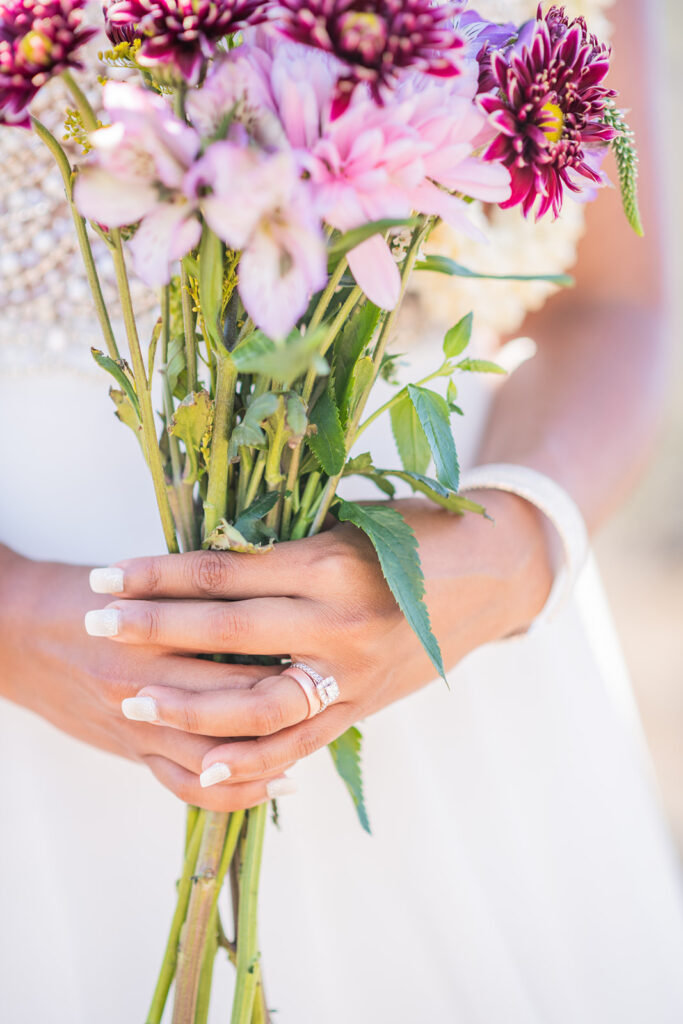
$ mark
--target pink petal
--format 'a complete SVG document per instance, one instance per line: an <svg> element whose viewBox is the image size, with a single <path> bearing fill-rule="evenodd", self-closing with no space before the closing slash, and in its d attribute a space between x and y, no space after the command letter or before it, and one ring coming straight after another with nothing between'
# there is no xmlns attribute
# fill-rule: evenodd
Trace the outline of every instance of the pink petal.
<svg viewBox="0 0 683 1024"><path fill-rule="evenodd" d="M357 283L373 303L383 309L393 309L398 301L400 293L400 274L386 241L379 235L374 235L348 253L348 263Z"/></svg>
<svg viewBox="0 0 683 1024"><path fill-rule="evenodd" d="M185 255L199 240L199 225L197 221L194 229L184 223L192 214L192 206L183 200L162 204L143 220L129 246L133 258L136 273L150 287L159 287L167 283L171 278L173 261Z"/></svg>
<svg viewBox="0 0 683 1024"><path fill-rule="evenodd" d="M80 213L89 220L113 227L134 224L152 210L158 204L158 192L151 184L120 179L102 168L90 164L81 170L76 180L74 192L75 203Z"/></svg>

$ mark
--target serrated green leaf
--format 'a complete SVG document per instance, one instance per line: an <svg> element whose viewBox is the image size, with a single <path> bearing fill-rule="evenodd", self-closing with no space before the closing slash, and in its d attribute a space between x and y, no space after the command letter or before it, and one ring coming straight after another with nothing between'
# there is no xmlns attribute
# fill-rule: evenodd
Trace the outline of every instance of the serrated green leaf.
<svg viewBox="0 0 683 1024"><path fill-rule="evenodd" d="M418 222L416 218L386 218L366 223L358 227L351 229L343 234L328 247L329 256L336 257L343 255L376 234L383 233L392 228L399 227L415 227Z"/></svg>
<svg viewBox="0 0 683 1024"><path fill-rule="evenodd" d="M303 335L295 330L282 342L276 343L258 330L247 336L231 353L238 372L265 376L287 385L307 371L314 364L319 372L325 372L326 364L321 362L317 351L325 337L327 328L322 326L316 330L307 332Z"/></svg>
<svg viewBox="0 0 683 1024"><path fill-rule="evenodd" d="M398 510L385 505L365 506L342 500L335 511L341 521L350 522L366 534L374 546L385 578L397 603L439 674L445 679L445 672L439 645L432 631L428 612L424 599L424 578L419 558L417 541L411 528Z"/></svg>
<svg viewBox="0 0 683 1024"><path fill-rule="evenodd" d="M363 356L356 363L352 373L348 393L348 398L346 402L347 421L352 420L361 402L372 385L375 375L374 363L372 358L368 356Z"/></svg>
<svg viewBox="0 0 683 1024"><path fill-rule="evenodd" d="M540 281L552 283L561 287L570 287L574 285L574 280L570 275L562 274L533 274L529 275L511 274L493 274L479 273L468 268L443 255L430 254L415 264L417 270L436 272L452 276L464 277L474 279L506 280L519 281Z"/></svg>
<svg viewBox="0 0 683 1024"><path fill-rule="evenodd" d="M369 452L365 452L349 459L344 468L343 475L361 474L374 471L372 456Z"/></svg>
<svg viewBox="0 0 683 1024"><path fill-rule="evenodd" d="M465 372L478 372L500 374L505 375L507 371L494 362L480 359L473 359L467 358L456 364L458 369Z"/></svg>
<svg viewBox="0 0 683 1024"><path fill-rule="evenodd" d="M471 313L464 317L446 333L443 344L443 350L446 357L450 359L454 358L461 354L469 344L471 338L473 322L473 314Z"/></svg>
<svg viewBox="0 0 683 1024"><path fill-rule="evenodd" d="M328 745L336 770L345 784L350 794L356 809L361 826L369 835L371 832L369 820L364 800L362 772L360 755L361 751L362 735L357 727L353 726L337 739Z"/></svg>
<svg viewBox="0 0 683 1024"><path fill-rule="evenodd" d="M126 365L123 360L117 361L113 359L98 349L91 348L91 353L96 363L113 377L127 396L135 412L136 416L140 419L140 410L139 401L132 382L129 378L126 372Z"/></svg>
<svg viewBox="0 0 683 1024"><path fill-rule="evenodd" d="M413 491L423 494L433 502L453 513L460 514L466 511L486 515L484 507L449 490L441 485L438 481L420 474L403 471L377 469L376 474L382 477L392 476L402 480L409 484Z"/></svg>
<svg viewBox="0 0 683 1024"><path fill-rule="evenodd" d="M348 402L350 391L350 383L356 363L371 340L376 329L381 312L379 308L368 301L361 304L348 320L335 340L332 364L332 374L334 382L334 391L342 422L345 426L348 416Z"/></svg>
<svg viewBox="0 0 683 1024"><path fill-rule="evenodd" d="M450 422L450 411L444 398L432 391L410 384L408 388L408 392L428 442L435 465L437 479L451 491L457 491L459 484L459 465Z"/></svg>
<svg viewBox="0 0 683 1024"><path fill-rule="evenodd" d="M431 453L428 441L422 427L411 399L405 388L402 397L390 408L390 417L393 434L399 455L404 469L411 472L424 473L427 469L431 460Z"/></svg>
<svg viewBox="0 0 683 1024"><path fill-rule="evenodd" d="M210 433L213 417L213 402L208 392L204 390L187 395L177 408L168 426L168 431L183 442L188 456L188 466L186 470L186 479L195 481L199 478L200 472L199 455L205 439Z"/></svg>
<svg viewBox="0 0 683 1024"><path fill-rule="evenodd" d="M264 538L271 540L276 536L268 527L264 529L264 525L261 521L276 504L279 497L278 492L271 492L255 500L248 508L243 511L235 521L234 527L248 543L257 544L261 543Z"/></svg>
<svg viewBox="0 0 683 1024"><path fill-rule="evenodd" d="M330 477L335 476L342 471L346 455L345 438L336 404L328 388L321 394L310 415L310 422L317 428L315 433L311 434L307 439L308 444L315 455L323 471Z"/></svg>

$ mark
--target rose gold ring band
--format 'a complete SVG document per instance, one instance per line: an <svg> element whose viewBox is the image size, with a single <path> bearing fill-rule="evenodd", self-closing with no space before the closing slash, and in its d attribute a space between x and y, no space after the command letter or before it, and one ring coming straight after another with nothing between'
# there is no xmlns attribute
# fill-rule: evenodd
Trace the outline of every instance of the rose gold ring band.
<svg viewBox="0 0 683 1024"><path fill-rule="evenodd" d="M308 704L309 712L305 720L312 718L322 710L322 705L315 684L308 674L300 668L290 665L282 673L290 676L299 684L306 698Z"/></svg>

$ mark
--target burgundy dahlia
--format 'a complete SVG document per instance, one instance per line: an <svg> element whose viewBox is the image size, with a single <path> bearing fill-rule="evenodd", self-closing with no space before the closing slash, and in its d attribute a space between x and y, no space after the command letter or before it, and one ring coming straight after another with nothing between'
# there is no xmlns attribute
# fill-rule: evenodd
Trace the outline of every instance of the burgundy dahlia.
<svg viewBox="0 0 683 1024"><path fill-rule="evenodd" d="M561 7L553 6L543 18L540 6L530 39L520 48L492 54L491 70L497 92L479 98L480 103L500 133L487 150L486 159L501 160L511 170L512 196L502 207L521 204L525 215L530 213L538 197L537 218L552 210L556 216L561 208L565 189L579 193L586 187L602 183L602 176L595 168L597 158L617 132L605 122L606 103L615 93L602 84L609 69L609 50L588 33L584 19L569 20Z"/></svg>
<svg viewBox="0 0 683 1024"><path fill-rule="evenodd" d="M143 42L136 58L141 65L152 66L164 64L177 71L184 79L193 84L198 80L203 63L213 55L220 40L254 22L264 19L268 4L255 0L113 0L105 6L105 27L110 40L115 43L131 42L137 37Z"/></svg>
<svg viewBox="0 0 683 1024"><path fill-rule="evenodd" d="M75 55L76 51L97 33L95 28L83 27L82 22L86 0L11 0L0 3L0 123L31 127L27 108L39 90L51 77L69 68L78 68L82 66Z"/></svg>
<svg viewBox="0 0 683 1024"><path fill-rule="evenodd" d="M337 57L347 69L340 78L333 112L335 116L345 109L356 86L363 81L368 84L376 101L382 103L381 89L394 83L400 70L410 68L432 75L447 77L460 74L458 59L465 46L464 38L454 27L454 18L462 6L462 0L434 4L427 0L279 0L276 6L278 28L287 36L301 43L324 50Z"/></svg>

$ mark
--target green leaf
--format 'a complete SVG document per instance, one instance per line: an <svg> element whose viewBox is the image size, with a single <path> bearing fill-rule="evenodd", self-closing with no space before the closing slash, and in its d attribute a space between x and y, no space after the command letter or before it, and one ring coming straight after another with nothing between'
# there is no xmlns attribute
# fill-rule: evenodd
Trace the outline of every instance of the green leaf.
<svg viewBox="0 0 683 1024"><path fill-rule="evenodd" d="M473 321L473 314L471 313L464 317L453 327L447 332L444 339L443 348L445 356L449 359L455 358L463 352L469 343L471 338Z"/></svg>
<svg viewBox="0 0 683 1024"><path fill-rule="evenodd" d="M221 324L223 292L224 248L220 239L204 223L199 252L198 275L200 302L201 311L207 333L213 345L221 352L225 351L223 340Z"/></svg>
<svg viewBox="0 0 683 1024"><path fill-rule="evenodd" d="M186 479L196 481L200 474L199 454L208 445L213 419L213 402L208 392L203 390L188 394L177 408L168 426L168 431L182 441L187 452L189 465L186 470Z"/></svg>
<svg viewBox="0 0 683 1024"><path fill-rule="evenodd" d="M365 397L372 385L375 376L374 361L368 356L364 356L356 363L352 374L345 404L347 421L352 420L361 402Z"/></svg>
<svg viewBox="0 0 683 1024"><path fill-rule="evenodd" d="M135 412L136 416L140 419L140 410L139 401L132 382L126 372L126 363L122 360L116 361L101 351L91 347L91 353L96 363L113 377L127 396Z"/></svg>
<svg viewBox="0 0 683 1024"><path fill-rule="evenodd" d="M351 380L356 363L371 340L377 326L381 310L367 300L358 307L346 323L335 340L332 369L336 399L343 425L347 423L347 406Z"/></svg>
<svg viewBox="0 0 683 1024"><path fill-rule="evenodd" d="M478 372L500 374L505 375L507 371L494 362L480 359L472 359L468 358L461 361L457 364L457 369L467 372Z"/></svg>
<svg viewBox="0 0 683 1024"><path fill-rule="evenodd" d="M285 398L287 424L291 433L290 442L299 441L305 435L308 425L308 419L305 405L301 397L296 392L289 392Z"/></svg>
<svg viewBox="0 0 683 1024"><path fill-rule="evenodd" d="M518 274L507 274L506 275L479 273L468 268L443 255L431 254L416 263L416 269L441 273L448 275L476 279L506 280L521 281L544 281L563 287L570 287L574 285L574 280L570 275L562 274L551 275L543 274L522 275Z"/></svg>
<svg viewBox="0 0 683 1024"><path fill-rule="evenodd" d="M604 114L605 121L619 132L611 144L616 158L623 209L629 224L639 237L645 235L639 208L638 189L638 157L634 135L625 118L624 113L616 108L613 101L609 101Z"/></svg>
<svg viewBox="0 0 683 1024"><path fill-rule="evenodd" d="M415 218L386 218L373 221L352 229L343 234L328 247L328 253L332 256L342 256L369 238L377 234L382 233L394 227L415 227L419 221Z"/></svg>
<svg viewBox="0 0 683 1024"><path fill-rule="evenodd" d="M144 452L144 448L142 434L142 425L126 393L113 387L109 389L109 394L115 406L115 414L119 420L131 429L135 434Z"/></svg>
<svg viewBox="0 0 683 1024"><path fill-rule="evenodd" d="M347 461L343 471L343 476L357 475L369 480L391 499L395 494L395 487L379 472L375 470L370 453L364 453Z"/></svg>
<svg viewBox="0 0 683 1024"><path fill-rule="evenodd" d="M333 477L342 471L346 455L345 437L336 404L332 397L328 386L319 398L310 414L310 421L317 429L307 440L308 444L314 453L322 469L328 476Z"/></svg>
<svg viewBox="0 0 683 1024"><path fill-rule="evenodd" d="M278 501L278 492L271 492L257 499L239 515L234 524L234 529L239 532L248 543L258 544L266 537L271 541L276 535L260 521L268 514Z"/></svg>
<svg viewBox="0 0 683 1024"><path fill-rule="evenodd" d="M362 827L369 835L371 832L370 825L364 800L361 761L360 757L362 738L360 731L353 725L337 739L328 745L336 770L346 785L353 801Z"/></svg>
<svg viewBox="0 0 683 1024"><path fill-rule="evenodd" d="M398 510L385 505L365 506L342 500L336 509L339 520L350 522L366 534L374 546L385 578L401 610L420 641L438 673L445 679L445 671L438 643L432 632L427 608L424 602L424 579L418 553L417 541L412 530Z"/></svg>
<svg viewBox="0 0 683 1024"><path fill-rule="evenodd" d="M420 474L403 471L377 469L376 474L381 478L389 476L395 477L408 483L412 490L423 494L436 504L455 514L460 514L466 511L486 515L484 507L449 490L441 485L438 481Z"/></svg>
<svg viewBox="0 0 683 1024"><path fill-rule="evenodd" d="M280 400L278 395L271 392L265 392L252 400L248 406L240 424L233 429L230 439L228 458L233 459L237 457L239 448L243 446L248 447L261 448L266 446L267 437L260 424L277 412Z"/></svg>
<svg viewBox="0 0 683 1024"><path fill-rule="evenodd" d="M431 460L431 454L430 447L414 406L408 392L404 389L402 396L390 410L390 415L392 430L401 462L405 470L420 473L424 473L427 469Z"/></svg>
<svg viewBox="0 0 683 1024"><path fill-rule="evenodd" d="M410 384L407 389L428 442L435 465L437 479L452 491L457 491L459 484L459 468L457 455L450 423L450 411L447 403L443 397L429 390Z"/></svg>
<svg viewBox="0 0 683 1024"><path fill-rule="evenodd" d="M326 335L327 327L322 326L316 330L307 332L303 336L296 329L284 341L277 344L260 331L254 331L233 350L232 357L239 372L269 377L286 385L305 373L311 366L315 366L319 373L327 372L327 365L318 355L318 350Z"/></svg>

